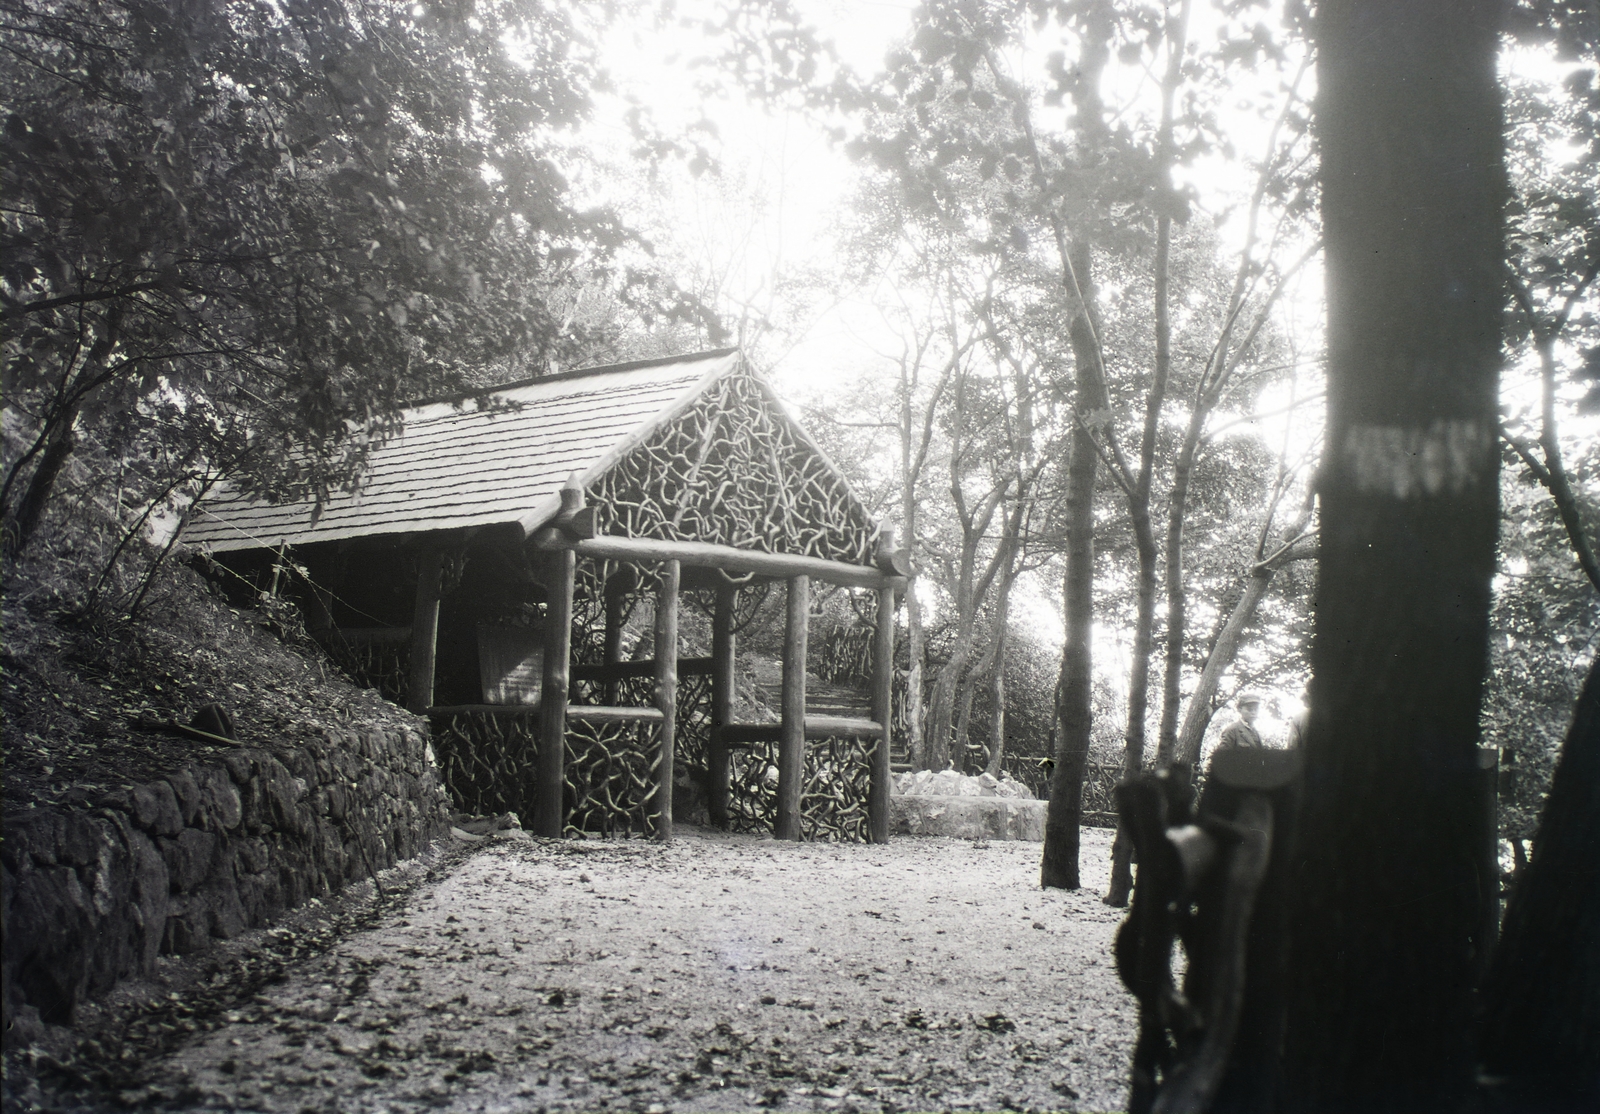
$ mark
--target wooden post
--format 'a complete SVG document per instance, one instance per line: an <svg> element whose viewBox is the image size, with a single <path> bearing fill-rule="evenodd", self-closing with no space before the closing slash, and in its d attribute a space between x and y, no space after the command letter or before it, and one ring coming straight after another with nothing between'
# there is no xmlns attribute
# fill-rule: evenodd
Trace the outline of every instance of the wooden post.
<svg viewBox="0 0 1600 1114"><path fill-rule="evenodd" d="M546 642L540 706L540 729L537 759L536 813L533 826L534 833L542 837L559 838L564 834L564 769L566 724L570 675L571 631L576 558L570 549L548 554L546 582L547 591Z"/></svg>
<svg viewBox="0 0 1600 1114"><path fill-rule="evenodd" d="M427 545L421 553L412 624L407 707L411 712L424 713L434 702L435 665L442 568L442 550L436 545Z"/></svg>
<svg viewBox="0 0 1600 1114"><path fill-rule="evenodd" d="M868 833L871 843L887 843L890 837L891 751L893 708L893 687L895 644L895 591L887 587L877 591L877 620L874 643L872 685L872 717L882 725L883 734L873 755L870 771L868 803Z"/></svg>
<svg viewBox="0 0 1600 1114"><path fill-rule="evenodd" d="M809 621L809 576L798 575L789 579L787 587L787 605L782 680L782 717L779 744L777 810L774 835L779 839L797 840L801 838L800 811L802 784L804 773L806 683L805 679Z"/></svg>
<svg viewBox="0 0 1600 1114"><path fill-rule="evenodd" d="M604 597L605 621L603 659L606 663L615 663L621 660L621 642L623 622L622 594L612 590L608 583ZM604 687L603 704L615 706L620 702L620 681L608 680Z"/></svg>
<svg viewBox="0 0 1600 1114"><path fill-rule="evenodd" d="M735 683L736 639L732 628L737 587L722 583L717 590L713 618L711 700L712 729L708 750L708 818L714 827L728 829L730 821L728 810L730 786L729 751L721 733L731 723Z"/></svg>
<svg viewBox="0 0 1600 1114"><path fill-rule="evenodd" d="M660 749L651 809L657 816L656 833L662 841L670 840L672 836L678 665L678 613L680 578L680 565L676 560L663 563L656 604L655 625L655 658L656 704L662 715L660 730Z"/></svg>

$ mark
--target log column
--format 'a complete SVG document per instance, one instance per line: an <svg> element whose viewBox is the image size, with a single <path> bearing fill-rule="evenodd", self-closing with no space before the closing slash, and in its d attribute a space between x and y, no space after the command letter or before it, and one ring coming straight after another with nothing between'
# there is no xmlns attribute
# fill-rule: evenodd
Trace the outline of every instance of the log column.
<svg viewBox="0 0 1600 1114"><path fill-rule="evenodd" d="M884 729L873 755L870 770L868 805L868 836L872 843L887 843L890 837L891 755L895 642L895 592L891 586L877 590L877 616L873 649L872 708L873 717Z"/></svg>
<svg viewBox="0 0 1600 1114"><path fill-rule="evenodd" d="M603 659L607 664L614 664L621 660L621 649L624 617L623 594L607 583L604 597L605 619ZM612 706L618 705L620 698L620 682L615 679L605 681L603 703Z"/></svg>
<svg viewBox="0 0 1600 1114"><path fill-rule="evenodd" d="M545 576L547 595L546 640L540 706L540 730L537 760L536 812L533 828L535 835L559 839L564 833L564 771L566 723L570 681L571 632L576 556L571 549L561 549L546 554Z"/></svg>
<svg viewBox="0 0 1600 1114"><path fill-rule="evenodd" d="M809 604L809 576L797 575L788 580L782 683L782 716L779 744L777 810L774 835L779 839L797 840L801 838L800 809L805 747L805 678L808 636Z"/></svg>
<svg viewBox="0 0 1600 1114"><path fill-rule="evenodd" d="M663 562L655 612L655 700L661 713L659 762L656 769L651 811L656 815L656 833L662 841L671 840L675 757L675 734L678 670L678 613L680 578L680 566L678 560Z"/></svg>
<svg viewBox="0 0 1600 1114"><path fill-rule="evenodd" d="M729 804L730 782L729 753L721 732L731 723L735 682L736 640L733 630L733 618L737 587L722 583L717 589L713 622L712 649L711 712L712 724L708 749L708 816L712 826L726 830L729 826Z"/></svg>
<svg viewBox="0 0 1600 1114"><path fill-rule="evenodd" d="M443 558L441 547L429 544L422 551L413 613L407 706L411 712L424 713L434 702L435 666Z"/></svg>

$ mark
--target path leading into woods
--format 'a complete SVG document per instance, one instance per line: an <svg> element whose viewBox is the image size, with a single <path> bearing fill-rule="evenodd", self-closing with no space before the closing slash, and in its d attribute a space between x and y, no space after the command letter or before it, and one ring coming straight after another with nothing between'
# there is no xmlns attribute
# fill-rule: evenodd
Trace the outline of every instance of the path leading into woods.
<svg viewBox="0 0 1600 1114"><path fill-rule="evenodd" d="M354 932L227 1015L227 1023L155 1064L134 1104L175 1099L190 1109L289 1112L470 1111L1015 1110L1123 1110L1136 1010L1115 976L1110 950L1120 914L1101 904L1110 832L1084 831L1085 889L1071 894L1038 890L1038 844L904 838L886 846L793 844L690 830L668 847L644 842L551 842L495 837L370 929Z"/></svg>

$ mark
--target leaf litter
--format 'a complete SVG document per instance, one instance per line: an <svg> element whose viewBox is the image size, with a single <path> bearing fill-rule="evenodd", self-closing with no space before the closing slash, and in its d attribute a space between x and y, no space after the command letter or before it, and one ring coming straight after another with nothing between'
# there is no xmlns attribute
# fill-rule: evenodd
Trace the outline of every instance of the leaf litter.
<svg viewBox="0 0 1600 1114"><path fill-rule="evenodd" d="M286 1114L423 1111L815 1111L1123 1110L1137 1009L1116 978L1110 948L1121 913L1101 904L1110 832L1084 830L1085 890L1039 891L1037 844L901 838L886 846L791 843L684 828L675 842L542 840L497 836L459 848L363 906L304 925L260 932L225 963L98 1037L29 1065L42 1084L25 1095L7 1084L6 1109L257 1111Z"/></svg>

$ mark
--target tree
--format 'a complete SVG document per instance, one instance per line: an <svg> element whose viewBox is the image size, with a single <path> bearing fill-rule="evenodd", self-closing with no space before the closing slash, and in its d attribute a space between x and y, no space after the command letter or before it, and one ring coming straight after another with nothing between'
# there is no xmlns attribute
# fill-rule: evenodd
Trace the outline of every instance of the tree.
<svg viewBox="0 0 1600 1114"><path fill-rule="evenodd" d="M1522 39L1559 38L1562 50L1588 62L1556 86L1526 77L1512 77L1508 90L1508 166L1514 193L1508 209L1507 266L1511 304L1506 335L1511 365L1530 364L1537 383L1537 403L1513 406L1500 431L1508 450L1547 490L1561 518L1571 552L1591 584L1600 591L1600 560L1568 467L1561 426L1575 408L1593 409L1600 396L1600 319L1595 310L1594 285L1600 273L1600 101L1600 86L1594 65L1600 21L1593 12L1567 11L1560 4L1548 5L1544 20L1518 26ZM1574 400L1572 387L1586 387L1586 393ZM1551 150L1563 148L1568 154L1556 158Z"/></svg>
<svg viewBox="0 0 1600 1114"><path fill-rule="evenodd" d="M1490 650L1490 680L1481 717L1484 743L1500 753L1499 818L1501 836L1512 843L1515 867L1513 883L1519 879L1547 794L1556 763L1600 628L1600 598L1575 561L1560 514L1536 476L1511 460L1502 478L1500 531ZM1597 458L1593 444L1585 452L1566 456L1581 503L1593 506Z"/></svg>
<svg viewBox="0 0 1600 1114"><path fill-rule="evenodd" d="M1600 896L1590 869L1600 828L1600 675L1593 656L1596 572L1592 533L1594 445L1575 455L1558 427L1558 415L1570 409L1573 385L1589 388L1579 404L1594 404L1600 360L1593 290L1600 247L1597 113L1600 109L1600 14L1590 5L1555 0L1517 5L1512 29L1525 41L1553 43L1560 58L1578 61L1558 90L1512 85L1508 156L1514 190L1507 247L1513 304L1508 339L1513 360L1532 348L1538 384L1536 416L1513 413L1501 430L1521 474L1507 482L1493 662L1497 685L1485 715L1487 735L1517 759L1511 801L1501 794L1506 827L1520 853L1530 811L1541 813L1531 860L1520 864L1484 991L1486 1019L1479 1043L1482 1071L1499 1082L1497 1100L1534 1110L1583 1110L1600 1103L1597 1078L1600 988ZM1587 674L1552 777L1541 776L1554 748L1545 745L1587 657ZM1551 497L1536 501L1535 482Z"/></svg>
<svg viewBox="0 0 1600 1114"><path fill-rule="evenodd" d="M1263 530L1262 539L1233 606L1211 645L1195 689L1191 694L1175 749L1176 760L1194 768L1198 766L1204 733L1214 713L1214 700L1223 673L1233 662L1241 642L1277 572L1292 562L1315 558L1316 552L1314 532L1308 529L1314 503L1308 498L1299 514L1280 535L1270 552L1266 548L1267 530Z"/></svg>
<svg viewBox="0 0 1600 1114"><path fill-rule="evenodd" d="M992 238L985 191L975 173L937 206L914 186L930 165L908 155L894 166L873 166L856 201L847 243L863 282L874 291L883 323L900 336L901 350L881 354L896 368L898 415L866 423L834 422L897 429L901 520L912 533L925 582L939 589L940 610L950 614L936 660L927 661L932 677L920 750L913 731L913 762L920 767L941 769L952 763L951 742L966 745L976 687L1004 665L996 650L992 616L1006 607L1010 591L1024 568L1038 485L1053 460L1051 387L1038 369L1047 359L1036 341L1059 322L1041 296L1039 270L1026 255L999 250ZM913 112L895 104L870 121L861 145L869 151L898 135ZM917 645L921 625L920 606L911 612L912 671L923 665ZM860 411L854 399L844 408Z"/></svg>
<svg viewBox="0 0 1600 1114"><path fill-rule="evenodd" d="M1472 858L1475 764L1497 517L1497 401L1505 182L1495 65L1499 4L1333 0L1317 7L1318 99L1329 331L1327 451L1319 484L1321 549L1306 761L1308 786L1295 853L1284 1106L1298 1110L1458 1110L1470 1080L1469 1014L1481 894L1489 891Z"/></svg>
<svg viewBox="0 0 1600 1114"><path fill-rule="evenodd" d="M1289 91L1266 156L1249 216L1250 230L1234 282L1215 303L1208 268L1198 268L1207 310L1195 314L1195 290L1172 291L1169 256L1191 199L1174 185L1174 169L1217 145L1216 101L1232 69L1264 59L1283 66L1294 54L1271 32L1232 12L1214 49L1190 52L1183 4L1164 12L1114 0L1019 3L928 3L915 10L904 47L890 53L883 74L864 82L838 68L791 6L736 4L726 24L744 48L730 65L749 89L852 115L851 149L880 174L914 221L964 237L973 258L997 256L1012 273L1031 271L1032 302L1052 321L1054 340L1020 314L1002 314L984 342L995 362L1021 358L1064 420L1056 434L1067 462L1041 488L1032 551L1064 554L1066 644L1060 687L1059 746L1044 878L1073 885L1081 770L1094 721L1090 691L1097 536L1108 520L1096 510L1108 484L1118 492L1133 533L1133 626L1141 635L1126 731L1125 761L1142 761L1161 546L1158 505L1169 510L1168 585L1181 587L1187 572L1181 528L1195 471L1203 465L1208 420L1222 403L1243 410L1273 361L1272 309L1295 265L1277 260L1299 236L1307 202L1303 104ZM1153 498L1173 464L1164 412L1174 384L1191 396L1188 451L1176 500ZM1110 77L1140 68L1163 73L1158 96L1108 106L1101 90ZM1176 736L1180 674L1191 649L1180 598L1165 714ZM1189 337L1196 317L1215 321L1198 359ZM1129 311L1130 276L1137 270L1150 300ZM964 707L981 670L968 671L956 706ZM1095 283L1100 274L1115 274L1113 295L1103 299ZM976 664L1001 661L992 641ZM1012 68L1043 56L1043 71ZM1176 331L1170 319L1173 298L1183 307Z"/></svg>
<svg viewBox="0 0 1600 1114"><path fill-rule="evenodd" d="M1196 470L1207 445L1206 425L1230 391L1239 389L1242 373L1271 321L1272 311L1297 271L1315 254L1315 245L1301 251L1295 260L1286 264L1279 258L1285 241L1292 242L1298 230L1296 225L1316 196L1306 181L1307 159L1302 150L1307 132L1304 105L1296 92L1311 59L1305 58L1289 88L1268 141L1249 205L1244 243L1217 330L1197 376L1191 381L1187 423L1173 462L1165 540L1166 623L1162 709L1158 738L1158 762L1164 766L1175 760L1185 658L1188 650L1188 596L1185 537ZM1275 214L1266 207L1275 199L1281 203ZM1275 225L1269 233L1263 226L1271 219Z"/></svg>
<svg viewBox="0 0 1600 1114"><path fill-rule="evenodd" d="M363 0L212 0L180 6L154 0L3 0L5 131L0 156L7 207L0 222L0 324L7 405L23 416L29 435L0 486L10 553L25 549L80 435L103 438L120 454L164 452L192 475L230 474L243 486L275 497L326 492L355 480L368 445L392 430L400 406L418 396L538 371L594 347L551 311L551 293L578 272L604 271L630 235L608 212L583 210L569 201L559 134L584 117L600 75L591 43L598 27L588 7L482 0L464 5ZM620 272L611 279L618 295L648 309L676 308L672 293Z"/></svg>

